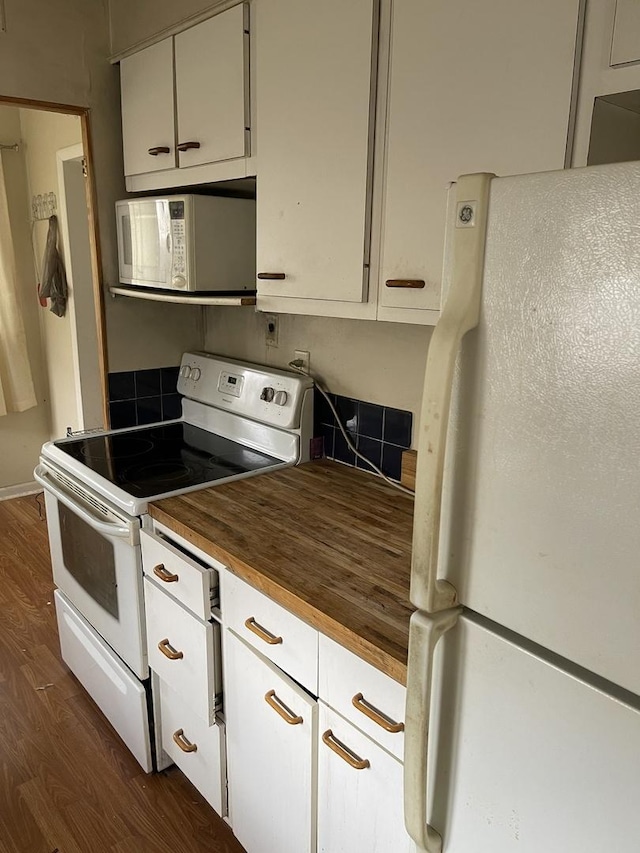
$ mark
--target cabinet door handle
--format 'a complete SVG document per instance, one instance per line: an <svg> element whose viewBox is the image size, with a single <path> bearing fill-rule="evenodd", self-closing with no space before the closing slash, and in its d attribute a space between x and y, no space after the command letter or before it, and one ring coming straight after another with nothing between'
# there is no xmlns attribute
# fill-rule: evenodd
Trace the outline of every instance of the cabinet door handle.
<svg viewBox="0 0 640 853"><path fill-rule="evenodd" d="M283 644L283 638L280 636L276 636L268 631L256 622L254 617L250 617L245 622L245 627L251 631L269 645Z"/></svg>
<svg viewBox="0 0 640 853"><path fill-rule="evenodd" d="M296 715L278 698L274 690L270 690L265 694L264 699L271 708L276 711L281 718L291 725L295 725L303 723L303 719L302 716Z"/></svg>
<svg viewBox="0 0 640 853"><path fill-rule="evenodd" d="M198 149L202 146L199 142L195 141L186 141L188 142L179 143L177 146L178 151L183 152L193 149Z"/></svg>
<svg viewBox="0 0 640 853"><path fill-rule="evenodd" d="M285 273L277 272L261 272L256 275L259 280L284 280L286 277Z"/></svg>
<svg viewBox="0 0 640 853"><path fill-rule="evenodd" d="M174 741L181 750L186 753L192 753L197 751L197 746L195 743L191 743L184 735L183 729L178 729L172 736Z"/></svg>
<svg viewBox="0 0 640 853"><path fill-rule="evenodd" d="M425 281L420 279L390 279L385 282L386 286L390 288L398 288L421 289L425 288Z"/></svg>
<svg viewBox="0 0 640 853"><path fill-rule="evenodd" d="M170 148L166 146L158 146L154 147L148 149L148 154L152 156L157 156L160 154L170 154Z"/></svg>
<svg viewBox="0 0 640 853"><path fill-rule="evenodd" d="M167 637L158 643L158 649L168 658L172 660L182 659L184 655L182 651L178 651L172 647Z"/></svg>
<svg viewBox="0 0 640 853"><path fill-rule="evenodd" d="M158 564L153 567L153 572L161 581L169 583L176 582L180 579L178 575L167 570L164 564Z"/></svg>
<svg viewBox="0 0 640 853"><path fill-rule="evenodd" d="M354 707L386 731L392 733L398 733L404 730L404 722L396 722L392 720L365 700L362 693L358 693L352 697L352 703Z"/></svg>
<svg viewBox="0 0 640 853"><path fill-rule="evenodd" d="M362 759L358 756L344 744L335 737L331 729L328 729L322 736L322 741L334 752L353 768L357 770L366 769L370 767L370 762L366 759Z"/></svg>

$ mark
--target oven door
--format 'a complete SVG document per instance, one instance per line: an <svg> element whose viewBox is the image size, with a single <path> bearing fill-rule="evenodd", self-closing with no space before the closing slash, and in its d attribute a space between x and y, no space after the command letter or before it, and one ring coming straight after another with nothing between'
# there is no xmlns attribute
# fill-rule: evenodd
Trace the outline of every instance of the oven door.
<svg viewBox="0 0 640 853"><path fill-rule="evenodd" d="M54 582L78 611L141 680L148 677L142 583L141 551L139 541L140 522L116 511L79 486L74 486L74 495L43 465L39 465L33 474L45 490L48 529Z"/></svg>

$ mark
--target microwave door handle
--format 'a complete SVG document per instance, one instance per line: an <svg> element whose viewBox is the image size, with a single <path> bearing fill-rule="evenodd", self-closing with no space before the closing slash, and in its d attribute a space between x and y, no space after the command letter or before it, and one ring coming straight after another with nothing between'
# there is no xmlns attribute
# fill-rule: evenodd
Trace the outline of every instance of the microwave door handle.
<svg viewBox="0 0 640 853"><path fill-rule="evenodd" d="M172 249L172 244L171 233L172 232L168 231L166 237L166 246L167 252L170 256L171 255Z"/></svg>
<svg viewBox="0 0 640 853"><path fill-rule="evenodd" d="M34 478L41 486L98 532L108 537L129 538L131 534L129 526L102 522L73 500L64 492L56 486L43 466L38 465L34 472Z"/></svg>

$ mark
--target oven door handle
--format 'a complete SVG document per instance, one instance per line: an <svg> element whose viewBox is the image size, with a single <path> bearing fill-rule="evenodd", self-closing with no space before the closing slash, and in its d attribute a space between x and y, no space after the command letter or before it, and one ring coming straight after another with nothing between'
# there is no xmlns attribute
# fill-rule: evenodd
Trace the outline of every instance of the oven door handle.
<svg viewBox="0 0 640 853"><path fill-rule="evenodd" d="M103 522L90 513L83 507L70 498L67 494L54 484L46 469L42 465L38 465L34 472L34 478L42 487L86 522L92 528L108 537L127 538L131 537L131 530L129 526Z"/></svg>

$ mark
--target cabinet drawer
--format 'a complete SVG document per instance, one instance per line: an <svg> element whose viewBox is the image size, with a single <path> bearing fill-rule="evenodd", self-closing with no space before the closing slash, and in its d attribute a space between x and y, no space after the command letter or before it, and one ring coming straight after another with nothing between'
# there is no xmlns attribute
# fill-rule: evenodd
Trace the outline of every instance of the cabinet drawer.
<svg viewBox="0 0 640 853"><path fill-rule="evenodd" d="M259 591L229 572L224 572L222 576L221 608L224 623L243 639L258 650L313 694L317 695L317 674L318 632Z"/></svg>
<svg viewBox="0 0 640 853"><path fill-rule="evenodd" d="M156 580L164 591L183 604L200 618L206 621L211 615L211 608L219 603L219 580L217 571L202 564L185 553L178 547L161 535L142 530L140 534L144 573Z"/></svg>
<svg viewBox="0 0 640 853"><path fill-rule="evenodd" d="M148 655L150 668L175 691L181 695L189 697L189 703L194 713L211 725L214 721L216 708L221 699L220 630L218 624L199 620L166 594L148 577L144 581Z"/></svg>
<svg viewBox="0 0 640 853"><path fill-rule="evenodd" d="M176 693L162 680L156 678L156 685L159 691L156 704L162 748L190 780L219 815L224 816L226 812L226 768L224 726L219 723L210 726L193 712L180 696Z"/></svg>
<svg viewBox="0 0 640 853"><path fill-rule="evenodd" d="M327 637L320 635L319 644L319 694L325 702L401 760L403 759L404 739L405 687Z"/></svg>

